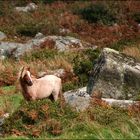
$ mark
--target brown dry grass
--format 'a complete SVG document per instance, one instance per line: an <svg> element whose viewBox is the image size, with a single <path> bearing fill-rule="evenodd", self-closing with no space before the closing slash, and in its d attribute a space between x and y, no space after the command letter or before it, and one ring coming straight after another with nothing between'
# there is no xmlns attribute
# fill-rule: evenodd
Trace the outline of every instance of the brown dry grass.
<svg viewBox="0 0 140 140"><path fill-rule="evenodd" d="M48 71L50 71L58 69L64 69L65 73L62 78L65 81L71 80L71 79L76 76L73 73L72 68L73 70L72 61L72 56L67 55L59 54L61 55L56 55L55 57L49 58L48 59L44 58L41 60L36 60L27 62L23 60L18 61L10 60L11 59L5 60L0 62L0 86L13 85L15 85L18 92L19 88L20 89L18 85L19 84L18 81L19 72L21 68L21 67L26 66L30 66L31 70L31 72L34 76L38 77L39 72L45 72L49 74ZM3 93L2 90L0 93ZM32 56L33 55L29 56L32 57Z"/></svg>
<svg viewBox="0 0 140 140"><path fill-rule="evenodd" d="M122 52L127 55L130 56L134 57L135 58L139 61L140 61L140 44L139 44L136 46L137 45L125 47Z"/></svg>
<svg viewBox="0 0 140 140"><path fill-rule="evenodd" d="M12 15L7 12L6 12L5 16L1 17L0 20L0 30L4 31L5 32L14 40L20 41L19 38L21 38L21 41L30 39L27 37L20 36L16 39L14 39L14 35L19 35L16 33L16 29L19 25L23 25L27 23L34 23L40 26L41 26L41 32L42 32L46 35L50 35L55 34L62 35L59 31L60 28L64 28L68 29L72 32L71 35L75 35L79 38L92 43L99 46L99 47L103 47L117 41L121 39L125 39L134 38L139 35L138 27L136 23L131 19L131 15L134 13L138 12L140 8L140 2L138 1L125 1L127 2L117 1L114 6L114 2L108 1L104 1L102 2L109 6L110 10L118 10L117 13L118 19L120 19L124 22L120 23L119 22L117 26L106 26L102 25L90 24L86 21L82 19L79 15L73 14L74 9L78 10L85 7L89 5L90 1L83 2L79 2L77 1L75 2L71 2L67 3L63 2L55 2L49 5L45 5L41 4L38 5L38 10L34 11L36 12L29 13L29 15L22 13L15 12L11 6L11 11ZM5 10L9 11L8 10L8 3L6 3L5 6ZM96 2L95 0L94 3Z"/></svg>

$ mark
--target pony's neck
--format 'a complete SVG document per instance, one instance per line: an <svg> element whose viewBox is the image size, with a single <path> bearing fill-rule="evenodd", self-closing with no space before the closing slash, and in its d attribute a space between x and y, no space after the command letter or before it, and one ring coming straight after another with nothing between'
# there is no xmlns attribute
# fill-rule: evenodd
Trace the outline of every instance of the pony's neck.
<svg viewBox="0 0 140 140"><path fill-rule="evenodd" d="M30 100L31 98L31 97L28 90L28 85L23 81L21 80L23 79L20 79L20 83L22 90L23 96L27 99L25 100Z"/></svg>

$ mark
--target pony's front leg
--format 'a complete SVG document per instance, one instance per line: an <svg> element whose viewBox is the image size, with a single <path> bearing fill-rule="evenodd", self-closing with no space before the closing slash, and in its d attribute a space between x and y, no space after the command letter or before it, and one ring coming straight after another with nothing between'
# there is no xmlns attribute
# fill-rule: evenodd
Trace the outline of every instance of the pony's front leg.
<svg viewBox="0 0 140 140"><path fill-rule="evenodd" d="M37 100L36 99L36 97L32 96L31 99L33 101Z"/></svg>
<svg viewBox="0 0 140 140"><path fill-rule="evenodd" d="M58 93L54 92L52 94L55 102L56 101L58 100Z"/></svg>
<svg viewBox="0 0 140 140"><path fill-rule="evenodd" d="M58 95L57 94L52 97L54 97L54 101L57 101L58 99Z"/></svg>

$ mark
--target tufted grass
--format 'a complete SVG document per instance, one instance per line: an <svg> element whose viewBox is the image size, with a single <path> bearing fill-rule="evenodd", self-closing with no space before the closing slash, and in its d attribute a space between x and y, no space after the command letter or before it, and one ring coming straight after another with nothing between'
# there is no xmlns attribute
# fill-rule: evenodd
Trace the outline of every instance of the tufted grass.
<svg viewBox="0 0 140 140"><path fill-rule="evenodd" d="M12 102L17 103L18 107L13 106L14 110L10 116L5 122L3 128L4 134L4 138L9 139L67 139L138 139L140 136L140 121L139 116L136 117L130 114L128 110L115 107L111 107L105 104L93 104L92 102L90 108L83 112L77 112L72 108L68 105L63 102L58 101L56 102L52 102L48 99L41 100L29 102L29 103L21 99L19 95L11 96L6 99Z"/></svg>
<svg viewBox="0 0 140 140"><path fill-rule="evenodd" d="M0 94L0 112L11 113L9 114L13 113L19 106L22 99L23 101L23 98L21 94L22 93L16 93L15 95L15 86L3 86L5 87L1 87L1 91L4 93Z"/></svg>

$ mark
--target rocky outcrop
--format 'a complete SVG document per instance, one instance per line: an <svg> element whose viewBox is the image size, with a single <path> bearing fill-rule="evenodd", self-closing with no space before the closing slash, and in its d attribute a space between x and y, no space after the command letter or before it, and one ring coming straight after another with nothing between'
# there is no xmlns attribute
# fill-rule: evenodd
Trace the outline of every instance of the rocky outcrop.
<svg viewBox="0 0 140 140"><path fill-rule="evenodd" d="M105 48L96 62L96 63L93 70L92 70L87 89L87 91L90 95L97 91L99 91L102 93L102 97L105 98L109 98L118 99L120 100L125 99L130 100L128 99L137 100L140 96L140 63L136 62L135 59L132 58L120 53L120 52L114 50L109 48Z"/></svg>
<svg viewBox="0 0 140 140"><path fill-rule="evenodd" d="M49 36L45 37L40 33L36 35L34 39L27 41L25 44L12 42L0 42L0 58L3 59L6 57L12 57L18 59L26 52L42 47L42 45L48 44L46 43L48 42L52 42L53 44L53 48L59 51L66 51L78 49L95 48L97 47L88 43L72 37L66 36L67 37L57 36ZM48 45L44 46L47 47L47 46Z"/></svg>
<svg viewBox="0 0 140 140"><path fill-rule="evenodd" d="M15 10L19 12L31 12L37 9L37 5L34 3L29 3L27 6L23 7L16 7Z"/></svg>
<svg viewBox="0 0 140 140"><path fill-rule="evenodd" d="M43 77L48 74L55 75L58 77L62 77L65 76L66 73L64 69L57 69L55 70L47 70L46 72L44 71L38 73L37 76L39 78Z"/></svg>
<svg viewBox="0 0 140 140"><path fill-rule="evenodd" d="M55 48L59 51L66 51L78 49L95 48L97 47L93 45L91 45L91 44L75 38L73 37L68 36L64 37L60 36L50 36L45 39L47 39L51 40L55 42Z"/></svg>

